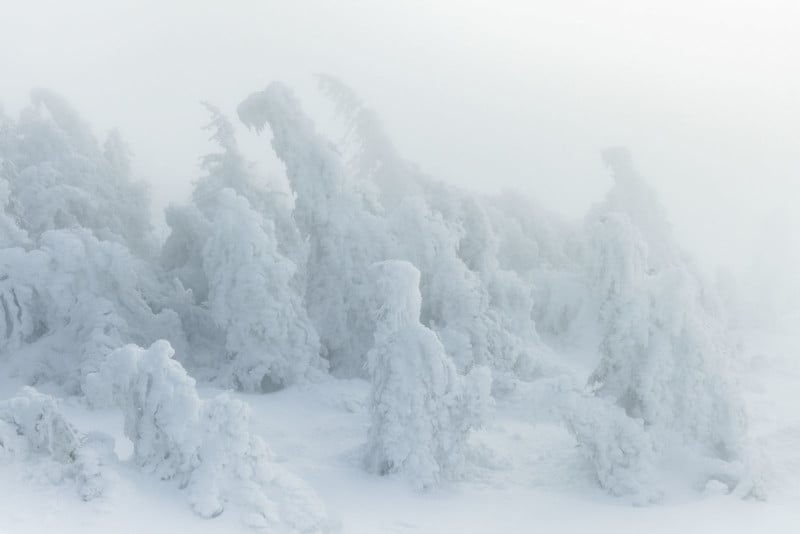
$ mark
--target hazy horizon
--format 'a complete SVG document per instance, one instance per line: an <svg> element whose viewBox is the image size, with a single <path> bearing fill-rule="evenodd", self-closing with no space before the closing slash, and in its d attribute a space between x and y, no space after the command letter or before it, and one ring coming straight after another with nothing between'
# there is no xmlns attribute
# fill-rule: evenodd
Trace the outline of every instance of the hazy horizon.
<svg viewBox="0 0 800 534"><path fill-rule="evenodd" d="M599 150L610 145L628 145L639 170L661 195L679 239L710 271L720 264L744 270L766 226L780 224L790 236L800 233L800 217L792 207L800 174L798 76L800 39L793 30L800 10L793 2L675 2L655 10L635 2L565 2L544 8L523 2L500 2L489 8L478 2L406 2L401 5L361 2L302 5L272 2L174 2L68 3L34 1L14 7L14 15L0 21L0 71L5 81L1 102L12 116L26 103L28 90L41 85L63 94L100 135L116 127L133 150L135 176L151 182L156 214L169 202L184 199L198 174L198 159L207 149L206 114L199 101L211 100L233 119L238 101L276 79L293 87L314 119L325 109L313 81L316 73L330 73L350 85L379 116L400 152L435 177L476 191L520 190L555 211L577 218L611 186ZM266 138L257 140L236 122L249 157L267 153Z"/></svg>
<svg viewBox="0 0 800 534"><path fill-rule="evenodd" d="M800 533L800 209L800 3L781 0L432 1L122 0L0 0L0 518L0 534L215 533L325 534L626 533Z"/></svg>

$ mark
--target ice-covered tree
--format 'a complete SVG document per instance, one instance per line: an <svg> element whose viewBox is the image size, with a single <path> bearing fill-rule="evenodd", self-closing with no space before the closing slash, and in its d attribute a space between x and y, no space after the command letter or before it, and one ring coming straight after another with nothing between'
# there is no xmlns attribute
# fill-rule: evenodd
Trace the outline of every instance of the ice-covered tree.
<svg viewBox="0 0 800 534"><path fill-rule="evenodd" d="M0 144L0 158L15 169L6 175L15 204L15 213L21 225L33 238L48 230L76 227L89 228L99 239L119 242L129 247L135 254L148 255L154 253L156 245L150 219L149 198L145 184L131 179L128 163L128 151L118 134L112 133L102 148L89 128L63 98L48 90L39 89L31 92L32 105L24 110L17 121L8 123L4 142Z"/></svg>
<svg viewBox="0 0 800 534"><path fill-rule="evenodd" d="M487 210L488 204L485 199L433 180L399 155L386 135L375 112L365 105L351 89L333 77L322 76L320 82L324 91L330 96L345 124L345 135L338 147L352 187L360 191L368 204L376 207L388 218L393 252L386 257L407 259L421 270L422 322L438 333L447 350L461 370L484 364L492 366L496 378L506 382L512 376L529 376L545 350L538 338L532 316L532 287L515 273L502 267L497 258L497 232Z"/></svg>
<svg viewBox="0 0 800 534"><path fill-rule="evenodd" d="M173 230L162 252L162 265L189 290L186 301L173 304L180 312L194 350L200 355L191 362L204 368L203 373L224 384L250 391L270 391L299 380L324 367L317 334L306 313L304 295L306 246L292 218L291 207L283 203L280 194L258 177L238 149L232 126L214 106L207 106L212 114L213 138L224 151L206 156L203 161L207 174L198 181L190 205L170 208L167 220Z"/></svg>
<svg viewBox="0 0 800 534"><path fill-rule="evenodd" d="M666 221L659 218L662 212L653 193L632 170L629 157L625 152L615 151L605 157L612 166L616 183L606 203L595 208L587 219L590 281L596 303L601 335L599 364L589 379L589 385L597 395L609 399L625 410L629 417L642 420L660 452L676 446L713 461L746 462L748 453L745 418L741 402L733 386L728 366L730 353L720 321L709 313L703 294L706 289L673 240ZM725 480L734 486L737 481Z"/></svg>
<svg viewBox="0 0 800 534"><path fill-rule="evenodd" d="M79 392L86 374L95 370L107 353L126 342L149 343L160 337L169 337L177 347L182 347L182 329L176 314L163 308L170 288L162 283L158 270L150 261L154 247L145 188L130 178L126 149L116 133L109 136L104 148L100 147L88 127L60 97L40 89L32 94L33 105L22 112L19 120L0 119L0 309L3 319L0 329L0 356L29 383L51 381L62 384L71 393Z"/></svg>
<svg viewBox="0 0 800 534"><path fill-rule="evenodd" d="M109 397L122 410L125 420L124 432L134 445L134 463L164 480L175 480L188 489L188 498L195 512L202 517L217 517L231 504L242 509L244 520L252 526L279 532L322 533L336 528L324 505L307 485L272 461L270 452L262 440L249 431L249 411L247 405L224 394L203 401L197 393L195 382L172 356L174 352L167 341L160 340L146 349L133 345L125 346L111 353L99 371L89 378L89 387L96 397Z"/></svg>
<svg viewBox="0 0 800 534"><path fill-rule="evenodd" d="M314 370L324 369L320 357L320 346L316 332L306 313L301 295L294 291L293 281L297 268L293 262L279 253L273 224L252 210L247 200L227 188L218 193L217 204L211 223L213 230L203 249L203 265L209 284L208 306L214 320L225 332L228 361L220 362L222 375L229 374L238 388L253 391L270 391L300 380Z"/></svg>
<svg viewBox="0 0 800 534"><path fill-rule="evenodd" d="M584 394L572 393L567 396L564 407L564 416L567 427L575 438L580 450L594 469L599 485L613 495L631 497L637 504L645 504L657 500L661 494L660 484L657 478L658 460L652 437L646 430L642 420L631 418L617 405L604 399L597 399Z"/></svg>
<svg viewBox="0 0 800 534"><path fill-rule="evenodd" d="M52 381L64 385L67 392L79 393L86 374L95 370L107 353L127 342L150 342L159 337L169 336L181 345L182 331L177 315L170 310L156 311L142 295L159 285L148 265L136 258L121 244L96 239L87 229L47 231L39 237L36 248L13 247L0 250L0 263L4 275L0 281L0 302L4 319L0 339L0 349L13 368L30 383Z"/></svg>
<svg viewBox="0 0 800 534"><path fill-rule="evenodd" d="M113 441L110 437L96 433L81 436L66 419L59 409L56 399L38 392L34 388L24 387L18 395L0 402L0 457L10 456L19 460L38 460L52 463L48 470L50 478L70 479L74 482L82 499L90 500L101 496L109 486L105 472L106 466L113 454Z"/></svg>
<svg viewBox="0 0 800 534"><path fill-rule="evenodd" d="M289 89L278 83L272 83L265 90L252 94L239 105L238 114L246 125L261 131L268 125L273 133L272 146L277 156L284 162L289 183L296 197L294 216L300 230L309 242L306 297L306 305L334 371L349 376L362 374L364 359L370 345L373 322L365 310L369 292L367 284L369 264L385 258L388 247L385 220L371 210L372 206L350 181L339 156L329 142L317 133L311 120L303 114L296 99Z"/></svg>
<svg viewBox="0 0 800 534"><path fill-rule="evenodd" d="M376 298L379 304L374 345L368 355L368 366L372 387L370 408L371 416L366 460L369 470L380 474L401 473L419 489L430 488L444 478L457 478L463 462L465 442L470 430L480 425L489 401L490 372L485 368L476 368L466 377L460 376L435 333L420 323L421 297L419 290L420 273L412 264L402 261L385 261L375 265L377 289Z"/></svg>
<svg viewBox="0 0 800 534"><path fill-rule="evenodd" d="M564 220L556 214L549 211L535 201L516 192L507 191L489 199L488 213L497 236L496 259L502 269L514 273L532 289L533 315L536 330L555 350L568 349L584 343L591 317L584 321L585 310L584 306L590 290L585 275L584 232L580 225Z"/></svg>

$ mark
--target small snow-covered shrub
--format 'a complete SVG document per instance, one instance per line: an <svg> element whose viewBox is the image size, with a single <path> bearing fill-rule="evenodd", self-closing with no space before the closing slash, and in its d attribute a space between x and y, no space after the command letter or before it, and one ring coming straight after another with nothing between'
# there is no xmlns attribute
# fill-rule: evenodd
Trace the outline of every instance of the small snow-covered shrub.
<svg viewBox="0 0 800 534"><path fill-rule="evenodd" d="M365 107L351 90L334 78L322 76L321 87L333 100L347 126L343 142L337 147L317 132L311 120L303 114L292 92L277 82L245 99L237 109L243 122L259 131L270 126L274 152L285 164L290 186L296 197L294 214L299 229L309 242L305 302L335 374L349 376L363 374L366 353L371 345L374 320L366 312L371 291L366 283L370 263L394 258L408 260L421 270L422 324L436 332L461 373L483 364L492 368L495 380L508 387L516 377L531 378L543 350L532 317L532 288L518 274L501 266L497 259L496 231L484 200L430 179L396 154L373 111Z"/></svg>
<svg viewBox="0 0 800 534"><path fill-rule="evenodd" d="M104 466L113 453L113 442L109 436L98 434L80 435L59 411L56 399L25 386L18 396L0 402L0 457L8 456L21 459L37 458L51 461L56 464L56 469L49 470L49 477L53 477L54 473L61 479L71 479L75 481L79 493L83 500L90 500L102 495L107 487L107 480L104 473Z"/></svg>
<svg viewBox="0 0 800 534"><path fill-rule="evenodd" d="M198 431L201 414L201 402L196 390L194 381L177 361L172 358L174 352L168 342L162 340L156 342L148 349L127 345L112 352L97 372L87 378L87 387L91 395L98 397L110 397L113 403L123 411L125 434L134 444L134 460L139 466L163 479L170 479L182 473L188 473L197 465L196 453L201 437Z"/></svg>
<svg viewBox="0 0 800 534"><path fill-rule="evenodd" d="M147 188L130 177L127 150L117 134L111 134L101 147L87 126L61 97L43 89L32 92L32 103L16 121L0 118L0 319L0 356L30 384L53 381L72 394L81 392L84 375L94 371L109 352L125 343L147 344L161 337L169 337L175 345L182 348L182 329L178 316L163 306L173 289L161 281L159 270L150 262L157 246L150 221Z"/></svg>
<svg viewBox="0 0 800 534"><path fill-rule="evenodd" d="M477 368L467 377L460 376L435 333L419 323L421 300L419 289L419 272L411 263L400 261L386 261L375 265L377 284L377 298L381 304L378 311L375 343L368 355L368 367L372 383L371 402L371 419L366 460L369 470L380 474L403 473L419 490L433 486L443 478L457 478L464 458L464 444L470 430L481 424L489 399L490 373L484 368Z"/></svg>
<svg viewBox="0 0 800 534"><path fill-rule="evenodd" d="M335 527L322 503L308 486L273 462L269 450L261 439L249 431L249 408L242 402L223 394L207 401L199 398L194 381L172 357L174 352L167 341L160 340L147 349L131 345L113 351L98 373L87 380L96 396L110 395L125 415L125 434L134 444L134 460L140 467L165 479L174 479L188 489L190 503L198 515L209 518L221 514L229 503L245 508L244 519L248 524L281 532L325 533Z"/></svg>
<svg viewBox="0 0 800 534"><path fill-rule="evenodd" d="M547 381L582 375L579 366L592 365L588 392L570 385L563 417L605 488L614 494L650 498L657 487L652 471L671 453L684 454L707 477L742 492L757 477L750 468L744 413L727 370L730 349L720 316L720 301L675 241L655 192L634 171L627 151L616 149L604 153L616 183L604 202L593 208L581 225L567 222L513 193L487 199L435 181L397 154L375 116L346 86L328 76L321 81L347 122L345 140L337 146L317 131L289 89L276 83L242 101L237 112L246 126L271 130L273 153L286 165L286 185L262 177L237 148L233 125L211 105L213 138L222 149L202 158L204 171L187 206L170 207L165 215L171 232L157 261L145 187L131 180L126 149L115 134L100 147L86 124L57 96L41 90L16 122L0 115L0 360L28 383L55 382L70 394L85 393L92 404L115 403L126 413L126 433L135 445L134 461L142 468L187 485L194 510L206 517L220 513L230 501L250 504L252 523L310 531L323 522L323 508L301 484L275 467L263 443L249 432L247 407L226 395L203 402L183 366L172 359L171 345L194 376L246 391L271 391L330 368L337 376L370 376L373 399L367 463L375 473L402 472L421 488L459 475L465 438L479 422L488 400L489 368L495 393L547 388ZM36 431L3 420L7 448L40 447ZM102 440L77 439L86 465L102 465ZM529 405L539 411L556 407L556 401Z"/></svg>
<svg viewBox="0 0 800 534"><path fill-rule="evenodd" d="M177 315L169 309L156 313L143 295L159 285L155 275L146 263L136 258L121 244L109 241L100 241L86 229L47 230L38 238L35 249L16 247L0 250L0 314L5 320L0 322L0 354L9 356L13 368L30 383L50 381L63 385L66 392L75 393L82 391L84 376L95 371L110 351L128 342L148 343L167 335L180 344L182 329Z"/></svg>
<svg viewBox="0 0 800 534"><path fill-rule="evenodd" d="M222 512L226 501L236 500L246 508L244 519L250 526L291 532L314 533L336 530L336 524L329 516L325 505L305 482L281 466L271 461L272 454L262 439L249 431L250 409L248 405L225 394L204 402L201 427L202 439L198 454L200 464L191 477L189 484L190 500L195 511L206 518Z"/></svg>
<svg viewBox="0 0 800 534"><path fill-rule="evenodd" d="M5 430L2 442L4 451L24 455L32 453L45 455L51 457L57 461L66 463L74 460L79 441L74 430L58 410L55 399L39 393L34 388L24 387L19 396L0 402L0 419L4 424Z"/></svg>
<svg viewBox="0 0 800 534"><path fill-rule="evenodd" d="M28 235L20 226L14 211L14 205L12 205L11 191L8 179L16 174L16 170L12 162L5 160L0 154L0 248L4 248L22 245L29 243Z"/></svg>
<svg viewBox="0 0 800 534"><path fill-rule="evenodd" d="M655 473L657 458L651 436L647 433L641 420L629 418L622 409L608 401L577 393L573 393L568 396L564 417L568 429L574 436L582 453L592 465L600 485L614 496L632 496L638 503L646 503L657 499L659 495Z"/></svg>

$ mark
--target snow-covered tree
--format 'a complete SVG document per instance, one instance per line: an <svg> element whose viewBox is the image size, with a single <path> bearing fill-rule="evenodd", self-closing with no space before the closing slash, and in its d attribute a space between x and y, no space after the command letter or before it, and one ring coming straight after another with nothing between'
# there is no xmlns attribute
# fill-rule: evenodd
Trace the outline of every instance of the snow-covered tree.
<svg viewBox="0 0 800 534"><path fill-rule="evenodd" d="M4 276L0 283L0 300L5 318L0 347L15 369L31 383L51 381L64 385L67 392L80 392L86 374L96 370L108 352L128 342L150 342L160 337L169 336L179 345L182 338L180 323L176 314L170 310L155 311L143 297L148 285L158 286L153 273L145 263L132 256L121 244L96 239L87 229L47 231L38 238L37 248L29 250L19 247L1 249L0 260Z"/></svg>
<svg viewBox="0 0 800 534"><path fill-rule="evenodd" d="M614 496L631 496L637 504L645 504L657 500L661 493L656 474L657 466L657 456L651 435L646 431L642 420L629 417L620 407L604 399L597 399L584 394L572 393L568 398L564 411L564 416L567 427L575 438L582 453L593 466L599 485Z"/></svg>
<svg viewBox="0 0 800 534"><path fill-rule="evenodd" d="M422 293L421 321L437 333L449 354L460 369L467 370L476 364L487 364L491 358L487 341L487 326L484 320L489 302L489 298L479 279L458 256L458 235L439 213L433 212L422 197L411 197L403 200L393 212L390 219L392 230L402 249L402 256L421 271L420 289Z"/></svg>
<svg viewBox="0 0 800 534"><path fill-rule="evenodd" d="M375 265L379 307L374 345L368 355L368 366L372 384L371 403L371 420L366 460L369 469L380 474L401 473L420 489L436 485L442 478L457 478L463 461L465 442L470 430L480 425L489 401L490 372L485 368L477 368L466 377L460 376L435 333L420 323L421 297L419 290L420 273L412 264L402 261L385 261Z"/></svg>
<svg viewBox="0 0 800 534"><path fill-rule="evenodd" d="M385 259L388 246L385 220L369 209L370 205L349 181L339 156L331 145L316 131L312 122L304 115L291 91L280 83L273 83L263 91L251 95L238 106L239 117L247 125L261 132L268 124L273 134L272 146L277 156L284 162L290 185L296 197L294 216L300 231L309 240L306 298L308 312L318 332L332 369L339 374L351 376L362 374L365 356L370 345L373 321L365 309L370 290L367 285L369 266L375 261Z"/></svg>
<svg viewBox="0 0 800 534"><path fill-rule="evenodd" d="M33 238L48 230L76 227L89 228L99 239L120 242L140 256L154 253L156 245L150 219L149 198L145 184L131 179L128 164L128 151L118 134L112 133L102 148L89 128L62 97L41 88L32 92L32 106L24 110L16 123L8 125L7 141L0 146L0 158L13 166L14 172L6 176L15 202L15 213L21 225Z"/></svg>
<svg viewBox="0 0 800 534"><path fill-rule="evenodd" d="M545 350L538 338L532 316L532 288L515 273L502 267L497 259L497 232L488 213L487 200L433 180L397 154L373 110L364 105L352 90L334 77L322 76L320 82L323 89L331 98L345 123L345 136L339 147L351 187L361 193L366 203L388 218L392 245L386 258L402 258L411 262L421 271L422 323L437 332L460 370L467 370L476 365L490 365L495 372L495 379L508 384L509 378L530 376Z"/></svg>
<svg viewBox="0 0 800 534"><path fill-rule="evenodd" d="M70 107L49 91L34 91L33 104L15 121L0 113L0 361L27 383L56 382L66 394L83 394L90 404L114 403L123 410L137 466L185 485L196 513L212 518L234 502L245 507L254 526L314 533L330 526L324 508L306 486L276 466L262 441L250 432L247 405L226 395L202 401L185 367L197 378L246 391L271 391L331 368L339 376L368 376L373 387L366 464L374 473L401 473L421 489L460 475L467 437L484 419L492 379L495 393L515 389L522 394L550 381L563 387L551 402L605 489L646 502L658 496L660 464L676 453L688 458L705 476L744 494L757 492L742 406L727 368L731 350L715 292L677 244L654 190L639 176L623 148L603 152L616 182L605 201L592 209L582 224L566 221L516 194L482 197L436 181L397 154L375 115L351 90L330 76L320 81L346 123L343 141L336 146L319 133L288 88L276 83L242 101L237 112L247 127L272 130L272 149L285 166L289 189L261 175L238 148L233 125L210 105L212 138L221 149L202 158L203 172L188 203L166 210L171 232L158 257L144 187L131 179L128 150L115 133L102 146ZM91 489L104 461L105 441L80 437L57 413L52 400L27 391L16 400L0 402L0 448L64 463Z"/></svg>
<svg viewBox="0 0 800 534"><path fill-rule="evenodd" d="M29 239L26 231L19 226L19 222L15 214L15 210L13 205L9 183L6 176L10 176L15 170L11 162L0 158L0 247L5 248L16 246L29 244Z"/></svg>
<svg viewBox="0 0 800 534"><path fill-rule="evenodd" d="M0 266L0 306L3 319L0 329L0 356L30 384L48 380L62 384L69 393L79 393L86 374L95 370L107 353L126 342L149 343L160 337L168 337L182 349L182 330L177 315L162 305L171 289L162 283L158 269L150 263L154 246L145 187L130 179L126 149L116 134L110 136L102 149L87 126L61 98L47 91L34 91L32 106L23 111L18 121L0 118Z"/></svg>
<svg viewBox="0 0 800 534"><path fill-rule="evenodd" d="M48 469L51 480L57 473L60 478L73 480L83 500L90 500L101 496L109 485L105 473L105 466L113 454L113 440L108 436L97 434L80 435L66 419L59 409L56 399L40 393L29 387L23 387L19 395L0 402L0 457L9 456L22 460L38 459L51 462L55 468Z"/></svg>
<svg viewBox="0 0 800 534"><path fill-rule="evenodd" d="M597 308L601 335L600 361L589 380L590 387L599 396L609 399L625 410L629 417L641 419L661 453L673 446L692 451L701 457L728 462L746 461L748 452L744 411L732 383L728 367L729 353L721 323L709 313L703 295L703 285L672 239L667 223L657 218L662 211L651 191L632 170L629 155L615 150L609 160L617 182L606 203L597 207L587 219L590 279ZM652 209L642 210L641 205L651 205Z"/></svg>
<svg viewBox="0 0 800 534"><path fill-rule="evenodd" d="M262 440L249 431L249 409L245 404L224 394L209 400L200 400L193 380L173 357L174 352L167 341L161 340L146 349L131 344L111 352L101 369L89 378L89 386L96 397L108 396L122 411L125 418L125 434L134 444L134 463L164 480L175 480L187 488L190 503L197 514L204 517L217 517L230 503L243 509L243 519L252 526L280 532L322 533L336 528L324 506L311 489L295 476L273 463L270 452Z"/></svg>
<svg viewBox="0 0 800 534"><path fill-rule="evenodd" d="M228 373L239 388L251 391L271 391L301 379L314 369L323 369L318 337L306 314L301 295L293 290L293 281L297 268L289 259L279 253L273 224L252 210L247 200L228 188L219 192L211 225L214 230L203 248L203 264L209 284L209 310L216 323L224 330L229 361L220 363L223 374Z"/></svg>
<svg viewBox="0 0 800 534"><path fill-rule="evenodd" d="M201 371L223 384L250 391L270 391L299 380L324 367L317 334L306 313L304 295L304 281L306 248L293 221L290 208L281 202L280 194L258 178L238 149L232 125L211 105L213 138L224 151L206 156L203 164L208 174L198 181L190 205L170 208L167 221L173 230L162 252L162 265L188 289L187 301L172 304L180 312L193 348L203 356L190 362L205 368Z"/></svg>

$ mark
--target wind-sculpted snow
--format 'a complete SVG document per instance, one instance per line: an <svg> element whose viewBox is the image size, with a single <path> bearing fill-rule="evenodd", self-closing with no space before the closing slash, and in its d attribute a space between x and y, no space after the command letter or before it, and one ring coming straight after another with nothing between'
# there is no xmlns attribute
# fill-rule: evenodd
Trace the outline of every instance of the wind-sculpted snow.
<svg viewBox="0 0 800 534"><path fill-rule="evenodd" d="M480 199L432 181L397 156L375 118L346 87L327 77L321 83L336 99L348 125L347 145L336 152L318 136L288 90L276 84L244 101L238 110L245 123L262 130L269 123L276 153L286 163L289 180L296 194L300 230L319 243L342 243L345 232L350 240L320 264L309 263L309 280L337 280L335 291L362 296L365 258L407 259L421 270L421 321L437 334L462 373L481 363L491 365L498 391L513 386L513 379L564 371L538 338L535 316L557 348L576 344L598 352L601 360L588 385L602 407L608 398L624 410L614 415L617 427L631 431L612 433L598 451L614 449L614 439L629 440L634 428L658 445L654 455L642 454L641 464L658 461L668 448L688 449L711 461L746 462L748 446L742 412L725 370L726 346L720 322L713 318L714 295L674 241L663 211L653 191L638 176L626 151L612 148L603 155L618 181L605 202L592 210L582 228L565 224L543 210L526 208L510 198ZM316 315L324 346L331 337L323 332L350 332L349 338L362 338L365 320L340 312L331 330L330 313ZM346 213L362 218L356 230L336 225L338 209L330 198L348 198ZM627 459L612 455L595 465L607 472L632 470ZM646 484L604 483L613 493L640 492ZM330 264L350 265L350 279L341 275L330 278ZM385 229L369 222L380 215L389 222ZM338 301L321 293L306 298ZM343 229L332 240L331 226ZM363 231L364 224L374 229L371 237ZM340 296L336 308L341 312L345 296ZM322 229L311 223L319 220L327 224ZM580 442L587 433L575 431ZM597 408L598 417L609 410Z"/></svg>
<svg viewBox="0 0 800 534"><path fill-rule="evenodd" d="M5 248L28 244L29 239L26 231L19 227L16 217L13 214L16 208L11 204L16 199L12 199L9 183L5 177L10 176L13 170L12 164L8 161L0 158L0 209L0 247Z"/></svg>
<svg viewBox="0 0 800 534"><path fill-rule="evenodd" d="M675 457L686 460L685 484L701 488L715 484L742 496L764 495L738 389L729 370L733 344L725 326L724 303L677 244L654 190L639 176L624 148L604 152L616 185L579 223L566 221L513 191L486 198L434 180L396 152L376 115L348 87L327 76L320 83L336 107L346 132L338 145L319 132L290 89L276 82L246 98L237 109L241 122L259 132L270 130L272 151L285 166L286 178L262 175L238 147L234 125L210 104L212 139L221 149L201 158L203 171L188 202L166 209L169 235L159 250L151 226L145 188L130 178L127 150L116 133L101 148L85 123L57 96L42 90L16 121L0 114L0 352L6 370L29 384L47 384L96 408L111 403L123 410L136 466L186 485L195 512L210 518L235 502L256 526L312 532L330 525L323 506L303 484L276 467L262 442L248 430L248 406L225 395L202 401L194 381L256 394L314 387L327 371L339 378L370 379L366 464L375 474L399 473L420 489L467 476L468 437L488 420L489 390L500 400L559 383L549 403L530 401L531 415L547 407L605 491L643 503L656 501L664 490L664 469Z"/></svg>
<svg viewBox="0 0 800 534"><path fill-rule="evenodd" d="M349 158L347 165L349 172L356 176L359 189L373 192L390 222L392 241L396 242L395 256L409 260L421 270L422 322L436 332L462 372L476 365L490 365L494 372L495 386L508 387L510 378L529 376L535 372L547 350L540 342L532 316L534 288L511 269L501 264L499 251L501 229L493 219L491 201L433 180L398 155L382 128L374 111L365 106L352 91L336 79L322 76L321 85L331 97L349 126L348 137L349 145L340 148Z"/></svg>
<svg viewBox="0 0 800 534"><path fill-rule="evenodd" d="M418 289L420 273L412 264L402 261L387 261L375 264L378 306L375 343L368 355L368 366L372 385L370 406L371 420L366 458L369 469L379 474L402 473L416 488L425 489L436 485L441 478L458 479L463 462L465 442L470 430L478 427L486 417L489 401L490 376L487 369L476 368L468 376L460 376L435 333L419 323L421 296Z"/></svg>
<svg viewBox="0 0 800 534"><path fill-rule="evenodd" d="M311 490L299 479L271 461L271 454L262 440L249 431L249 406L224 394L202 401L195 387L195 382L172 356L174 352L167 341L162 340L145 349L131 344L114 351L96 374L89 376L89 386L95 396L108 396L122 411L125 418L125 434L134 444L134 463L164 480L174 480L187 489L191 506L198 515L209 518L219 516L230 503L242 509L243 519L249 525L277 532L318 533L334 530L335 524L328 516L325 507Z"/></svg>

